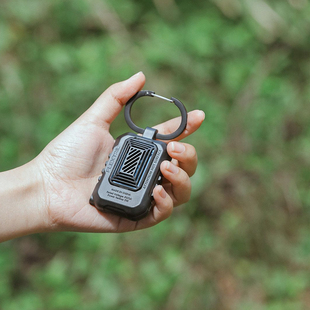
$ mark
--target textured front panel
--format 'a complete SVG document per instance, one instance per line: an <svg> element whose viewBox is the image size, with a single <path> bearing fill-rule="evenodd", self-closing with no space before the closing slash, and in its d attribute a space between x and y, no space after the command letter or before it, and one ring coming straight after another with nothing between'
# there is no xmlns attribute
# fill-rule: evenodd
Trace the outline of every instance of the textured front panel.
<svg viewBox="0 0 310 310"><path fill-rule="evenodd" d="M131 176L134 176L136 171L141 160L142 154L143 156L143 151L135 147L133 147L131 146L125 159L124 162L123 166L121 168L120 172Z"/></svg>
<svg viewBox="0 0 310 310"><path fill-rule="evenodd" d="M132 138L127 140L124 144L122 149L120 153L114 169L111 174L110 181L111 184L133 190L138 190L141 186L146 175L149 167L156 152L156 146L152 143L147 141L140 138Z"/></svg>

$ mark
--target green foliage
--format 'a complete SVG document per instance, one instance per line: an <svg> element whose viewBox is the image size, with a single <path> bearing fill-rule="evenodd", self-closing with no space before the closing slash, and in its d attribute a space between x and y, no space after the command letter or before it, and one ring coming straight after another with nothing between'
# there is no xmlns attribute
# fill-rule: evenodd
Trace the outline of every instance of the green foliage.
<svg viewBox="0 0 310 310"><path fill-rule="evenodd" d="M0 6L0 170L6 170L27 162L39 153L45 145L88 108L106 87L141 70L147 75L146 89L151 89L163 95L179 97L189 109L203 109L207 117L200 130L186 141L196 146L200 161L196 175L192 178L193 192L191 202L176 210L170 219L149 230L119 235L63 233L30 236L0 244L0 309L127 309L213 309L296 310L309 308L310 211L309 172L310 135L308 99L310 94L309 35L310 5L304 0L277 1L265 0L161 1L113 0L75 1L3 0ZM153 125L175 116L178 111L161 103L149 114L151 108L146 99L134 113L134 118L140 126ZM112 134L116 136L128 130L121 114L112 126Z"/></svg>

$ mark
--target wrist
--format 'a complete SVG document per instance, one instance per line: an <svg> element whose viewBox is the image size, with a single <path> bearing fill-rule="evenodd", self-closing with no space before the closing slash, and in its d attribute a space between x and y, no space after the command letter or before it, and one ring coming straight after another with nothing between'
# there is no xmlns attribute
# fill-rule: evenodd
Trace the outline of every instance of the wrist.
<svg viewBox="0 0 310 310"><path fill-rule="evenodd" d="M46 213L44 191L41 175L36 168L35 162L36 158L34 160L22 166L15 169L0 173L0 217L1 221L0 230L0 242L25 235L46 231Z"/></svg>

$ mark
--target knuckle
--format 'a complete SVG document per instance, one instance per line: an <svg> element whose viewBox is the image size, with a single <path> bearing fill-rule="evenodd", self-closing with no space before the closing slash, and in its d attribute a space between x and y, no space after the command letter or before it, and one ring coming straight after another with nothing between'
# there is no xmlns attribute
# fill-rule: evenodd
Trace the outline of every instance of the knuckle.
<svg viewBox="0 0 310 310"><path fill-rule="evenodd" d="M173 210L173 205L171 202L167 204L164 212L162 212L161 217L161 221L166 219L169 218Z"/></svg>
<svg viewBox="0 0 310 310"><path fill-rule="evenodd" d="M158 223L166 219L171 215L173 208L173 203L171 197L170 199L166 199L159 204L158 204L153 208L156 208L154 214L154 219L156 223Z"/></svg>
<svg viewBox="0 0 310 310"><path fill-rule="evenodd" d="M122 105L122 98L119 97L118 93L117 89L118 91L118 85L116 84L111 85L108 89L109 93L113 100L115 100L118 104Z"/></svg>
<svg viewBox="0 0 310 310"><path fill-rule="evenodd" d="M191 184L189 184L187 188L180 193L179 196L176 197L176 201L175 206L178 206L186 203L190 200L191 194Z"/></svg>
<svg viewBox="0 0 310 310"><path fill-rule="evenodd" d="M191 183L190 181L189 184L188 183L186 194L184 195L184 199L183 203L185 203L189 201L191 196L191 192L192 188Z"/></svg>
<svg viewBox="0 0 310 310"><path fill-rule="evenodd" d="M188 175L184 170L180 169L181 170L178 176L175 181L175 186L177 186L186 189L190 187L191 185L191 183Z"/></svg>
<svg viewBox="0 0 310 310"><path fill-rule="evenodd" d="M164 136L165 135L168 135L174 132L174 129L170 127L165 127L163 131Z"/></svg>
<svg viewBox="0 0 310 310"><path fill-rule="evenodd" d="M197 155L195 147L189 144L187 144L186 149L187 147L187 152L186 152L187 157L189 160L194 162L197 161Z"/></svg>

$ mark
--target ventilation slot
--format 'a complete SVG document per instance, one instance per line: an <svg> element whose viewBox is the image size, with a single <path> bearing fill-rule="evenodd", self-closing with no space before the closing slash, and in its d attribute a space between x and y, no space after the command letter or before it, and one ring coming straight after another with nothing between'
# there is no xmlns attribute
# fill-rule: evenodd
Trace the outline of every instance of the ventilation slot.
<svg viewBox="0 0 310 310"><path fill-rule="evenodd" d="M146 175L155 153L156 148L154 144L135 138L133 138L126 141L118 158L115 168L112 173L110 178L110 182L115 185L133 190L138 190L141 186Z"/></svg>

